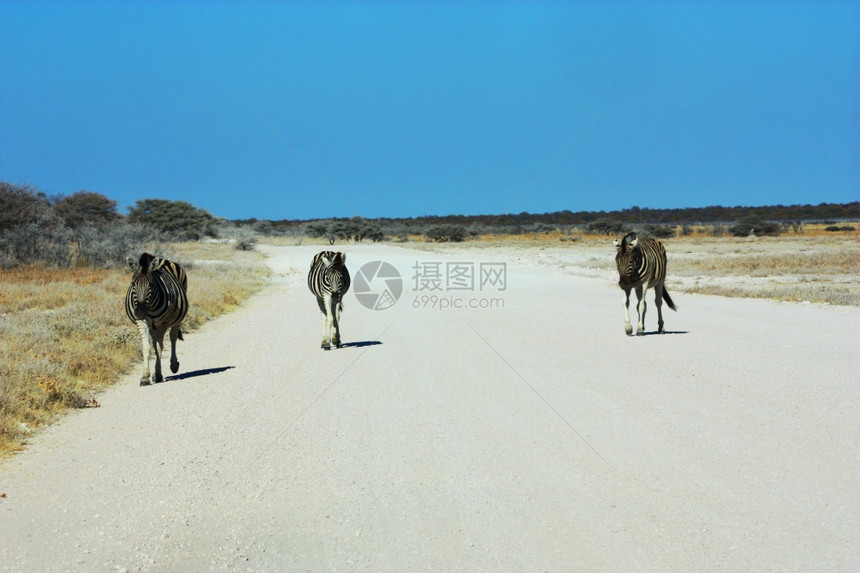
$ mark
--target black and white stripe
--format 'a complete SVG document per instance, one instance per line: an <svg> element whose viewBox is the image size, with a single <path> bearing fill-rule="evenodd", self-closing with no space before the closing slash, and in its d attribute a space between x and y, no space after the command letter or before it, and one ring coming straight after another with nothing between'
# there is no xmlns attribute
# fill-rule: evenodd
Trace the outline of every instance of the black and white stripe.
<svg viewBox="0 0 860 573"><path fill-rule="evenodd" d="M126 261L133 272L132 280L127 292L125 302L126 313L131 321L137 324L141 335L144 371L141 380L141 385L150 384L150 371L149 367L150 349L154 347L155 359L155 371L153 381L160 383L163 379L161 369L161 355L164 335L169 330L171 346L171 372L177 373L179 364L176 354L176 341L182 339L180 325L188 310L187 287L186 273L178 264L162 258L158 258L148 253L143 253L137 262L129 256Z"/></svg>
<svg viewBox="0 0 860 573"><path fill-rule="evenodd" d="M308 277L308 285L310 290L316 297L322 316L323 326L321 347L328 350L333 343L336 347L341 347L341 341L339 323L343 307L342 299L350 287L350 276L345 263L345 254L340 252L324 251L317 254L312 261Z"/></svg>
<svg viewBox="0 0 860 573"><path fill-rule="evenodd" d="M659 240L651 238L640 238L634 233L629 233L620 241L614 240L617 251L616 256L616 264L620 276L619 287L624 290L625 328L627 335L633 334L629 313L629 299L631 289L635 289L638 301L638 316L637 335L643 334L646 308L645 294L649 288L654 288L658 315L659 332L664 334L664 323L662 315L662 303L664 299L671 310L678 310L664 286L666 274L667 261L665 248Z"/></svg>

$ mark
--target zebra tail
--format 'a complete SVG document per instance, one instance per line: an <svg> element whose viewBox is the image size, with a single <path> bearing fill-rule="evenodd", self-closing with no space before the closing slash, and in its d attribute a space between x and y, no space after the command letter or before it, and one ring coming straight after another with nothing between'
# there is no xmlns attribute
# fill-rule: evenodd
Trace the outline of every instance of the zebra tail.
<svg viewBox="0 0 860 573"><path fill-rule="evenodd" d="M663 295L663 299L667 304L673 311L677 311L677 308L670 296L667 289L664 287L662 291Z"/></svg>
<svg viewBox="0 0 860 573"><path fill-rule="evenodd" d="M181 330L178 330L178 335L177 339L179 340L183 340L184 341L183 335Z"/></svg>

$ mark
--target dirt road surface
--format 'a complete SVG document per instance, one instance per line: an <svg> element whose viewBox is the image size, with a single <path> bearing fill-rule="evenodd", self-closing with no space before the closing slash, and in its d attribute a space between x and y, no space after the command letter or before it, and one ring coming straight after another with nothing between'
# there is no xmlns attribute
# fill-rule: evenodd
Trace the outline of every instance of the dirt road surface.
<svg viewBox="0 0 860 573"><path fill-rule="evenodd" d="M577 277L528 257L506 259L503 251L444 254L378 245L345 246L355 291L359 269L375 260L389 262L402 276L402 294L391 308L370 311L349 293L342 322L345 348L322 352L319 312L304 282L309 261L319 247L263 247L274 271L272 285L238 311L210 323L180 343L181 372L154 386L138 387L138 367L98 398L101 408L78 411L39 435L25 452L0 464L0 568L4 571L408 571L565 571L696 570L859 571L860 563L860 410L858 397L860 309L676 294L679 312L666 311L666 336L625 337L620 292L609 277ZM372 295L395 283L372 276L363 289ZM656 315L651 304L645 330L656 331Z"/></svg>

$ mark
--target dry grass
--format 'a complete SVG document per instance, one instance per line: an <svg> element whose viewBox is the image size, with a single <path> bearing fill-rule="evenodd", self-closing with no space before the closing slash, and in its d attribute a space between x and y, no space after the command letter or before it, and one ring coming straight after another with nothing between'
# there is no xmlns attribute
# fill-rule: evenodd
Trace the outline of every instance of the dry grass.
<svg viewBox="0 0 860 573"><path fill-rule="evenodd" d="M114 382L120 374L139 361L140 343L136 327L125 316L123 303L131 272L123 270L59 269L29 267L11 271L0 271L0 456L19 449L34 430L52 421L68 408L97 407L97 392ZM258 253L237 251L228 245L172 244L164 254L183 265L188 273L191 308L183 326L187 332L207 321L234 308L263 286L266 272Z"/></svg>
<svg viewBox="0 0 860 573"><path fill-rule="evenodd" d="M669 271L667 285L671 291L739 297L766 298L789 301L804 301L842 305L860 305L860 231L824 232L824 225L807 225L802 233L789 233L776 237L749 238L711 237L705 232L707 228L695 229L687 236L662 240L667 247ZM437 252L473 250L499 251L526 260L533 257L541 264L562 267L567 273L603 278L612 282L617 281L614 259L615 251L611 236L557 234L485 236L455 244L423 243L409 244L410 248Z"/></svg>

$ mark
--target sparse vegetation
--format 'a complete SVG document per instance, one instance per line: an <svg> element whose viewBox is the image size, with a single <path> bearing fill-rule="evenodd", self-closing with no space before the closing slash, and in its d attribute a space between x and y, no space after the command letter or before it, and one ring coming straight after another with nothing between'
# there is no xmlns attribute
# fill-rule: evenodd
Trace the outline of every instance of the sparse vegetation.
<svg viewBox="0 0 860 573"><path fill-rule="evenodd" d="M130 275L123 269L55 268L44 265L30 265L0 272L0 456L15 450L39 427L51 422L67 408L97 407L98 392L115 381L118 375L138 360L140 342L136 328L126 317L122 306ZM182 329L191 332L205 322L236 307L264 284L264 271L258 254L238 251L229 245L195 243L167 245L166 255L183 264L188 272L191 307Z"/></svg>

